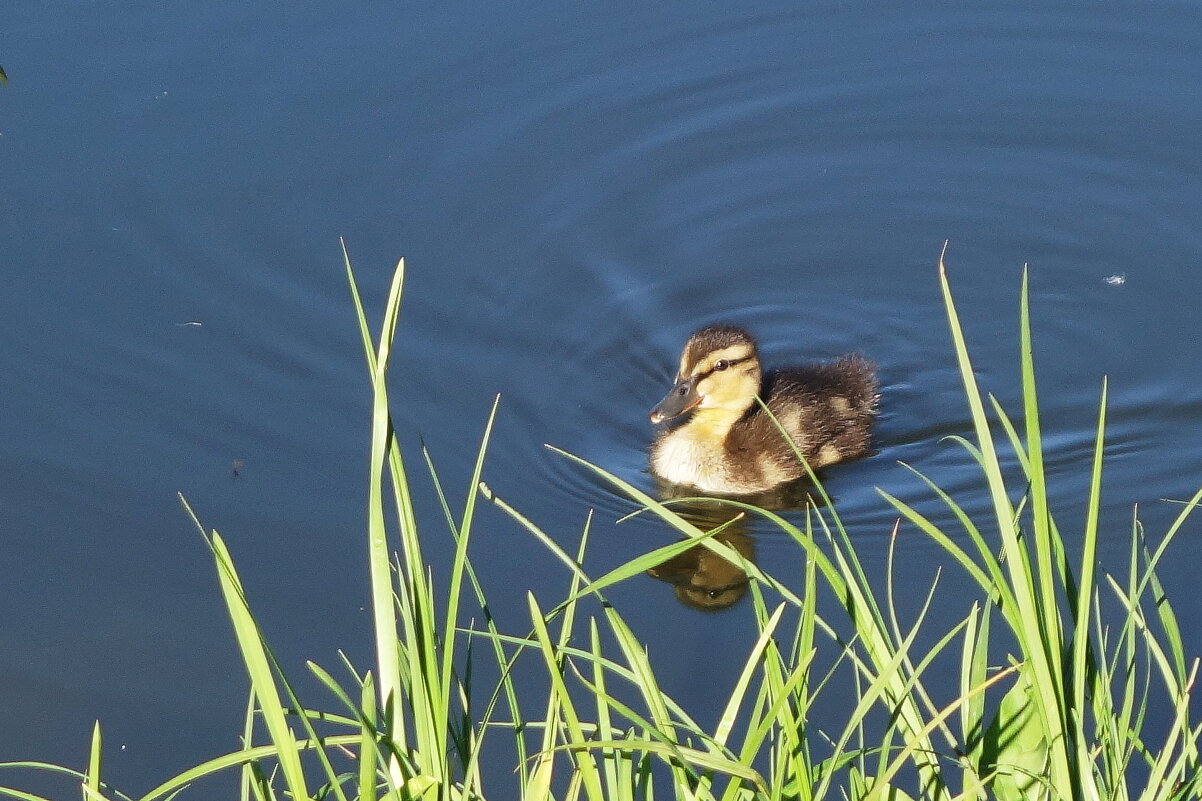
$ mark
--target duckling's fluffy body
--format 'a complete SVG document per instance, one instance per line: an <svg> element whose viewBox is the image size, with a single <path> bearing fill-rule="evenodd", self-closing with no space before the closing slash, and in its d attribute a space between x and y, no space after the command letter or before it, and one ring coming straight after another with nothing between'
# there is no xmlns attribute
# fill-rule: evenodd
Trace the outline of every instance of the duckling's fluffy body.
<svg viewBox="0 0 1202 801"><path fill-rule="evenodd" d="M829 364L789 367L763 372L753 338L741 328L717 324L696 332L684 347L674 388L650 415L653 423L684 416L684 422L661 432L650 447L651 471L669 483L692 486L703 492L736 495L764 492L802 477L806 471L789 443L755 398L760 396L813 469L868 454L871 424L877 402L877 385L873 365L858 355L845 356Z"/></svg>

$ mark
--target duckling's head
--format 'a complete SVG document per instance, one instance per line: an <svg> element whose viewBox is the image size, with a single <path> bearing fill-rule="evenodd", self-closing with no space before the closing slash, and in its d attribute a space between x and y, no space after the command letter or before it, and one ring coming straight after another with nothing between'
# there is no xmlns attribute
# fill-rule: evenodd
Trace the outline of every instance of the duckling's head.
<svg viewBox="0 0 1202 801"><path fill-rule="evenodd" d="M674 386L665 398L650 413L651 422L658 423L693 411L695 417L710 418L717 424L733 424L753 403L761 387L762 371L754 339L743 329L727 325L713 325L702 329L691 336L684 348Z"/></svg>

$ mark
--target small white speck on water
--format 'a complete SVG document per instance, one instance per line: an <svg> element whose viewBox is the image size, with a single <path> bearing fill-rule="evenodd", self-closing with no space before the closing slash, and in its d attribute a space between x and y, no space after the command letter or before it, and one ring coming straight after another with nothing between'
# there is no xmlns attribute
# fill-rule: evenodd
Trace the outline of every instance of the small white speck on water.
<svg viewBox="0 0 1202 801"><path fill-rule="evenodd" d="M1126 280L1126 276L1124 272L1123 274L1116 274L1105 277L1103 280L1106 284L1113 286L1119 286L1125 284Z"/></svg>

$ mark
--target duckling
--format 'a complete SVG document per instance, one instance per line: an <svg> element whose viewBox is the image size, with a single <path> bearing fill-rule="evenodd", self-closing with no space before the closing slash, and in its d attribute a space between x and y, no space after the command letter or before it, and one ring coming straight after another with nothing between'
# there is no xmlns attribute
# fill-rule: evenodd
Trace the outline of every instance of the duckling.
<svg viewBox="0 0 1202 801"><path fill-rule="evenodd" d="M878 387L873 365L859 355L846 355L831 363L782 368L764 373L753 337L745 330L731 325L711 325L693 334L684 347L674 387L649 415L653 424L688 415L682 424L659 432L650 449L651 471L671 484L688 485L708 494L741 495L765 492L805 476L805 470L793 448L755 398L761 397L813 469L868 454L871 423L876 409Z"/></svg>

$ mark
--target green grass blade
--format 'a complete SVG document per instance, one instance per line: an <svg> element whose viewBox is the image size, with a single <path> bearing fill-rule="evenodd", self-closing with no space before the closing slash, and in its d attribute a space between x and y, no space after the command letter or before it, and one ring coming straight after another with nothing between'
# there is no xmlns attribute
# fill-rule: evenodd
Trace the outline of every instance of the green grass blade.
<svg viewBox="0 0 1202 801"><path fill-rule="evenodd" d="M101 762L102 742L100 722L96 721L94 725L89 756L88 769L83 784L84 797L85 801L100 798L101 778Z"/></svg>
<svg viewBox="0 0 1202 801"><path fill-rule="evenodd" d="M939 276L957 361L961 375L996 521L1005 551L1008 574L1017 605L1019 625L1015 632L1027 660L1035 689L1038 715L1052 745L1051 774L1054 785L1067 787L1073 785L1066 746L1067 734L1061 714L1063 697L1060 692L1059 637L1051 637L1060 630L1054 620L1048 618L1048 610L1031 569L1029 553L1018 536L1015 510L1008 497L1001 467L950 288L942 255L939 261ZM1028 421L1035 429L1029 432L1028 453L1034 473L1035 455L1031 453L1031 439L1038 443L1037 417ZM1045 500L1044 508L1035 510L1041 532L1046 524L1046 494L1042 494ZM1024 356L1024 376L1030 368L1029 359ZM1029 340L1024 338L1024 354L1029 350Z"/></svg>
<svg viewBox="0 0 1202 801"><path fill-rule="evenodd" d="M911 756L914 749L921 747L921 738L914 738L904 745L894 757L885 772L875 778L878 783L869 794L864 797L861 801L879 801L889 789L889 784ZM962 703L972 696L982 693L1011 674L1015 668L1011 667L1000 671L981 684L971 689L968 696L962 696L949 704L927 723L925 728L928 733L942 724L944 720L954 714Z"/></svg>
<svg viewBox="0 0 1202 801"><path fill-rule="evenodd" d="M558 700L558 707L571 743L582 744L587 740L563 677L562 667L546 626L544 617L533 595L528 592L527 600L539 648L552 684L552 692ZM588 797L594 801L604 801L599 772L595 763L588 753L575 752L577 770L581 774Z"/></svg>
<svg viewBox="0 0 1202 801"><path fill-rule="evenodd" d="M976 561L953 540L926 517L904 502L887 492L878 488L877 492L898 511L901 515L938 544L943 550L954 558L983 590L988 596L997 592L1004 592L1007 588L1002 578L1000 566L991 555L986 563L988 573L979 566ZM1014 604L1006 604L1003 600L1003 608L1012 608Z"/></svg>
<svg viewBox="0 0 1202 801"><path fill-rule="evenodd" d="M374 352L350 262L346 257L347 274L360 323L368 365L371 370L373 391L370 468L368 503L368 545L372 615L376 646L377 668L381 705L391 729L386 734L405 748L405 730L400 700L403 692L398 642L397 618L393 600L392 568L383 507L384 472L392 442L392 429L389 417L386 375L399 313L405 262L399 262L390 287L378 346ZM392 778L399 786L403 777L395 770ZM413 516L403 511L401 516L404 525ZM403 471L399 477L394 473L394 479L403 488Z"/></svg>
<svg viewBox="0 0 1202 801"><path fill-rule="evenodd" d="M376 797L377 775L376 766L380 756L376 744L378 735L376 713L377 703L374 680L369 671L364 678L360 695L360 711L363 717L360 732L360 739L358 753L358 801L375 801Z"/></svg>
<svg viewBox="0 0 1202 801"><path fill-rule="evenodd" d="M296 741L287 721L267 655L257 626L247 605L242 587L225 544L219 534L212 532L211 542L221 589L248 675L270 736L276 747L281 770L292 797L296 799L310 799L304 774L301 768Z"/></svg>
<svg viewBox="0 0 1202 801"><path fill-rule="evenodd" d="M486 629L491 636L485 637L493 649L494 658L500 672L498 683L487 703L479 723L481 732L488 725L503 694L511 717L517 758L518 784L523 787L528 784L528 768L529 756L523 734L524 723L512 674L516 656L511 660L505 653L497 626L480 582L470 560L465 559L464 570L484 618ZM423 454L436 494L452 535L458 538L459 526L455 522L429 451L423 447ZM469 760L469 771L478 763L484 743L481 736Z"/></svg>
<svg viewBox="0 0 1202 801"><path fill-rule="evenodd" d="M1094 591L1100 503L1107 400L1107 382L1103 380L1090 481L1089 499L1087 505L1077 597L1074 602L1074 620L1070 677L1072 681L1072 709L1076 716L1083 716L1088 708L1086 701L1086 686L1096 687L1091 680L1096 672L1090 652L1090 626L1091 596ZM1090 763L1089 744L1084 726L1077 725L1072 727L1075 735L1076 761L1081 767ZM1087 771L1081 771L1080 783L1089 784Z"/></svg>
<svg viewBox="0 0 1202 801"><path fill-rule="evenodd" d="M479 483L500 400L498 394L494 399L483 433L471 479L460 527L458 532L443 616L445 624L442 636L442 660L438 693L438 703L433 714L437 716L437 721L449 721L452 715L451 702L453 696L454 660L456 653L456 628L458 622L463 580L467 567L467 555Z"/></svg>
<svg viewBox="0 0 1202 801"><path fill-rule="evenodd" d="M599 629L595 619L589 619L589 638L590 648L593 655L591 662L598 735L601 740L611 739L615 736L609 706L605 699L608 695L606 673L604 667ZM621 777L625 772L621 763L630 761L625 748L610 748L600 750L602 779L606 798L619 798L622 791Z"/></svg>
<svg viewBox="0 0 1202 801"><path fill-rule="evenodd" d="M1164 632L1173 666L1179 682L1183 687L1186 683L1186 666L1182 635L1178 624L1176 615L1158 578L1155 571L1149 568L1147 572L1148 583L1152 596L1152 601L1160 620L1161 626Z"/></svg>
<svg viewBox="0 0 1202 801"><path fill-rule="evenodd" d="M1029 310L1028 269L1024 266L1020 299L1020 334L1022 389L1026 435L1026 453L1029 464L1028 474L1035 547L1035 564L1039 582L1038 604L1041 610L1040 621L1047 633L1045 642L1050 646L1047 661L1051 688L1063 687L1059 649L1062 638L1053 569L1057 562L1052 541L1051 520L1046 483L1043 455ZM1068 770L1068 764L1061 764L1061 769ZM1058 702L1056 709L1063 708Z"/></svg>
<svg viewBox="0 0 1202 801"><path fill-rule="evenodd" d="M157 801L168 798L189 785L225 770L235 768L264 759L279 758L279 750L275 744L242 749L215 757L191 768L167 780L144 795L138 797L135 801ZM324 736L320 741L308 740L296 740L292 752L294 756L304 751L334 746L353 747L359 743L360 734Z"/></svg>
<svg viewBox="0 0 1202 801"><path fill-rule="evenodd" d="M369 325L361 300L345 241L340 238L340 244L348 283L357 317L358 327L362 342L363 349L367 362L369 375L374 375L376 368L376 358Z"/></svg>
<svg viewBox="0 0 1202 801"><path fill-rule="evenodd" d="M779 624L785 607L781 603L762 626L756 641L753 645L720 717L713 738L715 742L725 747L739 715L739 710L744 701L753 676L764 653L768 649L771 639Z"/></svg>

